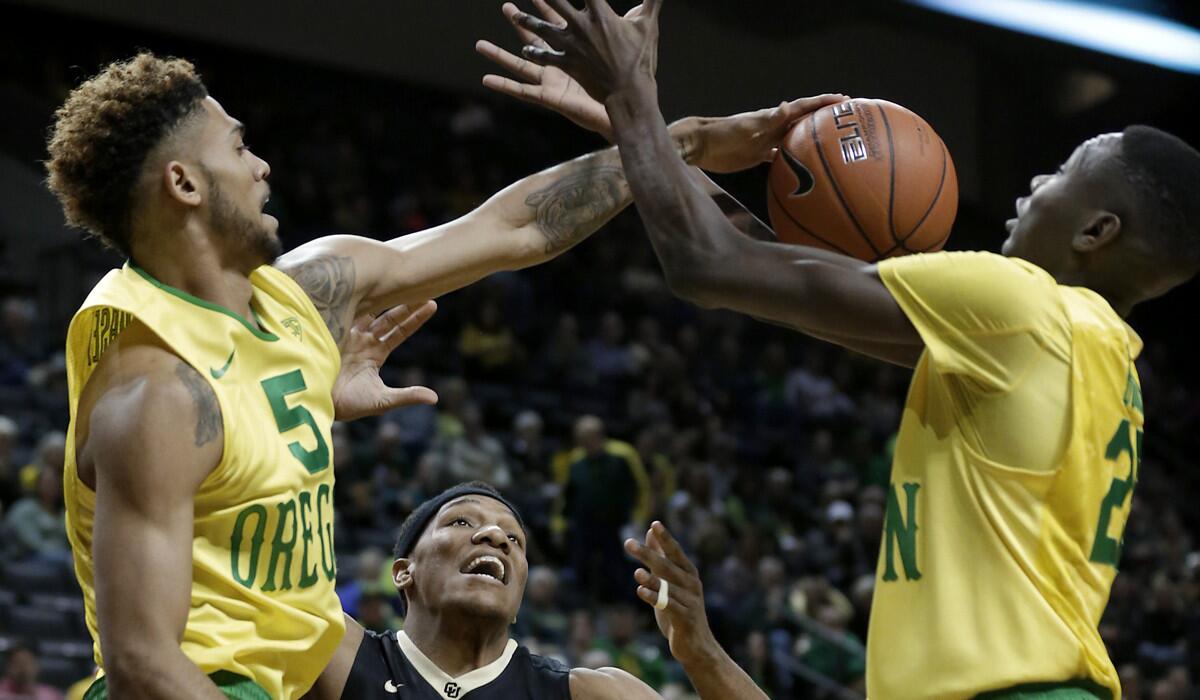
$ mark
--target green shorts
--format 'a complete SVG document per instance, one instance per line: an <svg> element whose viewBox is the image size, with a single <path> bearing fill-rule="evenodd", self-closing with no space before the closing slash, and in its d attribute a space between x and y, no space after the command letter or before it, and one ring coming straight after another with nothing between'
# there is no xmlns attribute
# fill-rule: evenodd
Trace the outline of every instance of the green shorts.
<svg viewBox="0 0 1200 700"><path fill-rule="evenodd" d="M995 691L991 691L975 696L975 700L1112 700L1112 694L1110 690L1089 680L1079 680L1059 683L1046 683L1028 684Z"/></svg>
<svg viewBox="0 0 1200 700"><path fill-rule="evenodd" d="M227 671L218 671L208 676L227 697L233 700L271 700L267 692L259 685L249 678ZM105 677L100 677L87 689L83 700L107 700L109 696Z"/></svg>

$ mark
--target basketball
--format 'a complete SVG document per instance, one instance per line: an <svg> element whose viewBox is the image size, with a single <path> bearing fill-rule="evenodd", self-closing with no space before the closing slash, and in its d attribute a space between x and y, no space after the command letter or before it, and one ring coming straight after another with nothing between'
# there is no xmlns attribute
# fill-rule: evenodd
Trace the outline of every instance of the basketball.
<svg viewBox="0 0 1200 700"><path fill-rule="evenodd" d="M771 223L781 241L825 248L871 262L888 257L942 249L956 216L958 197L957 178L952 158L938 134L918 115L899 105L884 100L856 98L823 108L801 120L788 132L769 170L768 204Z"/></svg>

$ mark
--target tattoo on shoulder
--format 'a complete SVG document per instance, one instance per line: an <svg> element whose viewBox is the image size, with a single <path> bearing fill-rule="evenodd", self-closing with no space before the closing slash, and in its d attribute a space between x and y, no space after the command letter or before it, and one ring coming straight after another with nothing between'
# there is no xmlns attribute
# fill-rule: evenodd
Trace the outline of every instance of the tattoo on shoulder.
<svg viewBox="0 0 1200 700"><path fill-rule="evenodd" d="M324 321L335 341L340 343L347 327L347 317L355 286L355 267L351 257L330 255L311 259L287 271L308 295Z"/></svg>
<svg viewBox="0 0 1200 700"><path fill-rule="evenodd" d="M622 167L602 165L575 171L529 196L524 203L535 210L536 224L546 240L545 253L552 254L564 251L585 239L629 203L631 196Z"/></svg>
<svg viewBox="0 0 1200 700"><path fill-rule="evenodd" d="M222 431L221 412L213 389L195 369L185 362L181 361L177 366L175 372L177 376L187 388L192 397L197 415L197 421L195 429L195 446L200 447L207 444L220 435Z"/></svg>

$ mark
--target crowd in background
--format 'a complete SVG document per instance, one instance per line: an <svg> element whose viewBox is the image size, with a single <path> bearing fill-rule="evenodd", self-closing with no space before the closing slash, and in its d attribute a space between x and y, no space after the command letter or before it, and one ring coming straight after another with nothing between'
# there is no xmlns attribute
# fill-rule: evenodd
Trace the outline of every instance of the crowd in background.
<svg viewBox="0 0 1200 700"><path fill-rule="evenodd" d="M723 645L773 698L837 697L830 684L862 691L869 608L882 532L891 453L910 373L736 315L701 311L670 296L635 216L627 212L578 248L537 269L496 275L442 300L436 318L398 350L383 372L392 385L426 384L438 390L441 402L334 427L339 594L346 609L370 629L401 627L389 574L396 527L415 506L450 485L475 478L490 482L518 505L531 534L529 584L513 634L536 651L581 667L620 666L674 698L686 694L686 680L654 626L651 611L634 597L633 564L620 542L660 518L680 540L701 571L712 628ZM272 164L272 200L288 247L323 233L354 233L387 238L440 223L470 210L491 193L526 173L602 144L527 110L413 88L372 89L322 74L284 75L215 58L198 66L229 112L248 125L247 141ZM1200 556L1195 539L1200 395L1173 379L1182 351L1151 343L1139 364L1147 410L1147 450L1111 601L1100 627L1129 699L1192 699L1200 673ZM70 562L62 509L62 461L67 418L62 319L38 305L36 289L8 284L0 309L0 546L5 566L21 561ZM47 653L36 639L5 638L5 598L0 597L0 637L8 645L0 698L44 696L21 690ZM67 68L78 56L52 55L15 85L35 103L53 106L80 75Z"/></svg>

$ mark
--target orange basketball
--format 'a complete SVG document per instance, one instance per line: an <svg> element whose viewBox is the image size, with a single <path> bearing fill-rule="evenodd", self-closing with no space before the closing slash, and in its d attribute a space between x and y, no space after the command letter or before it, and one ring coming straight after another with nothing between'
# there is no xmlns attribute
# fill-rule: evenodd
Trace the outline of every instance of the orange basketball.
<svg viewBox="0 0 1200 700"><path fill-rule="evenodd" d="M904 107L882 100L857 98L822 108L796 124L787 134L769 170L768 203L771 222L781 241L824 248L869 261L900 255L937 250L945 244L956 215L958 199L957 179L953 161L944 143L924 119Z"/></svg>

